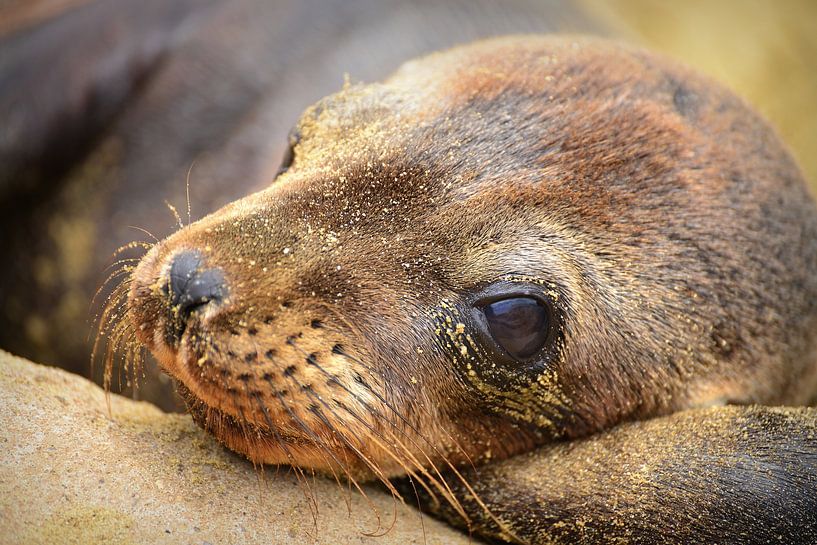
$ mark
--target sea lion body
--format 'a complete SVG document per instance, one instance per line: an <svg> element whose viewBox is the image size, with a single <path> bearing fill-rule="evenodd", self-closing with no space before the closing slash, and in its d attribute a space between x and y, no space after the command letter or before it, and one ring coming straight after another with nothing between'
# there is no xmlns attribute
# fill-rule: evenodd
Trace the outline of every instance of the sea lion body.
<svg viewBox="0 0 817 545"><path fill-rule="evenodd" d="M454 467L510 458L558 440L586 437L625 422L722 404L804 405L817 392L817 211L798 168L766 123L728 91L676 64L644 52L601 40L526 36L484 41L410 62L382 84L351 85L308 110L290 136L294 158L269 188L239 200L153 246L119 293L128 297L124 336L131 329L180 385L195 418L229 447L263 463L287 463L359 479L407 474L430 484L427 492L452 500L457 515L468 516L489 534L539 542L577 537L557 529L583 515L581 509L548 512L547 497L559 483L530 474L560 463L546 446L523 471L507 471L508 483L474 474L458 481ZM697 421L715 437L714 462L753 454L744 443L724 439L746 429L770 449L799 433L797 447L780 453L806 453L802 466L777 465L792 473L790 494L813 506L814 415L806 409L776 435L726 417L707 429L708 412L668 418L655 436L670 448L680 436L705 444L708 433L681 435L671 429ZM548 331L519 357L497 337L495 315L503 301L526 306ZM526 482L541 494L524 518L506 514L479 523L485 505L475 500L469 482L492 501ZM621 536L649 543L657 527L668 524L672 501L655 509L660 516L618 520ZM681 462L657 473L667 489L699 477ZM716 515L746 522L745 503L726 504ZM789 539L815 530L813 513L787 529ZM593 496L605 501L619 493L595 478ZM615 522L588 504L586 515L598 525ZM713 537L692 526L684 536L694 540ZM492 512L507 507L489 500Z"/></svg>

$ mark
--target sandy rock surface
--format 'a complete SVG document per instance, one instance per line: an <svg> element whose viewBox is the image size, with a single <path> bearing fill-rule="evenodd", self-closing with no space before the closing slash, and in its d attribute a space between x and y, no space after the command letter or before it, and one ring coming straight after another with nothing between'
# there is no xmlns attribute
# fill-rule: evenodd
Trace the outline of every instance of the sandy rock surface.
<svg viewBox="0 0 817 545"><path fill-rule="evenodd" d="M334 481L317 478L309 484L318 499L317 533L305 496L295 477L285 470L267 469L263 478L244 460L228 452L193 424L189 416L163 413L151 405L111 395L111 417L101 388L84 379L55 368L37 365L0 351L0 544L58 544L137 543L214 545L229 544L424 544L465 544L474 542L425 515L421 525L418 511L398 503L395 526L382 538L363 535L377 530L377 520L363 496L340 489ZM389 527L395 506L390 496L373 488L366 492L380 512L384 526Z"/></svg>

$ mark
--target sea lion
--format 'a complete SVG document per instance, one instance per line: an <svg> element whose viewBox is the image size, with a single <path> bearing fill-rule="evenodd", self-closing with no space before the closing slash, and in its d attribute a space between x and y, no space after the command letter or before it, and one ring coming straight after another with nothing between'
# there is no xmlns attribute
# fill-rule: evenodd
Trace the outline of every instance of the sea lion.
<svg viewBox="0 0 817 545"><path fill-rule="evenodd" d="M195 419L230 448L259 463L286 464L359 480L407 475L436 512L469 520L477 533L525 542L661 542L664 535L692 542L813 542L817 527L815 411L721 405L803 405L817 392L817 210L794 161L766 123L730 92L668 59L600 39L524 36L488 40L409 62L382 84L350 85L307 110L289 137L291 152L274 184L186 227L151 248L109 306L106 332L125 343L135 335L177 381Z"/></svg>

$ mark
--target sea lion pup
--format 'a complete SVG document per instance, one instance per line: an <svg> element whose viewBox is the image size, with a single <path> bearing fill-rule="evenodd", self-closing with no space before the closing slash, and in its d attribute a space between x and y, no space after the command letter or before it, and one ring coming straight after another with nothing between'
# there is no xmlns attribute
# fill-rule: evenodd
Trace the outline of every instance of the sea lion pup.
<svg viewBox="0 0 817 545"><path fill-rule="evenodd" d="M183 229L151 248L119 293L127 293L127 319L112 333L126 338L132 330L177 381L195 419L227 446L257 462L312 468L357 482L408 474L434 510L470 520L474 531L525 542L662 542L666 537L693 542L814 542L816 523L817 426L814 411L708 406L730 404L805 404L817 386L817 212L795 163L769 127L739 99L710 81L655 55L599 40L528 36L489 40L410 62L383 84L353 85L309 108L291 134L291 156L270 188L246 197ZM521 456L462 474L456 469Z"/></svg>

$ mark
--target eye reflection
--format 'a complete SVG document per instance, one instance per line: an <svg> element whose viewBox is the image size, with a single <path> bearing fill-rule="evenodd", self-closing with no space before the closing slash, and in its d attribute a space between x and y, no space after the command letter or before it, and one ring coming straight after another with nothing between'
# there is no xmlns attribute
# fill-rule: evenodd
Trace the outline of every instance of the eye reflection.
<svg viewBox="0 0 817 545"><path fill-rule="evenodd" d="M518 360L522 360L530 357L537 353L543 347L549 336L550 322L548 309L539 300L529 297L515 297L494 302L485 306L483 311L486 318L489 330L494 339L509 355Z"/></svg>

